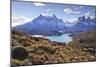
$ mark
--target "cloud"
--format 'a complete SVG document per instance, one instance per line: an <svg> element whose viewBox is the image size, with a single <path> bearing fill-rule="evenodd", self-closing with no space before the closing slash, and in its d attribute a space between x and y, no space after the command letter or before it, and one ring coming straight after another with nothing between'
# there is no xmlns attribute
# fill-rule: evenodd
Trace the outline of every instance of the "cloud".
<svg viewBox="0 0 100 67"><path fill-rule="evenodd" d="M53 16L52 9L47 9L42 13L40 13L44 16Z"/></svg>
<svg viewBox="0 0 100 67"><path fill-rule="evenodd" d="M86 12L85 15L86 19L88 17L95 18L95 16L91 15L91 13L90 12Z"/></svg>
<svg viewBox="0 0 100 67"><path fill-rule="evenodd" d="M51 13L46 12L41 14L44 16L53 16L53 14Z"/></svg>
<svg viewBox="0 0 100 67"><path fill-rule="evenodd" d="M12 26L15 26L23 24L28 22L32 20L31 18L27 18L27 17L22 16L20 17L12 17Z"/></svg>
<svg viewBox="0 0 100 67"><path fill-rule="evenodd" d="M45 6L45 4L41 3L32 3L36 6Z"/></svg>
<svg viewBox="0 0 100 67"><path fill-rule="evenodd" d="M79 14L81 12L79 11L73 10L69 8L65 8L64 11L65 13L70 14Z"/></svg>
<svg viewBox="0 0 100 67"><path fill-rule="evenodd" d="M88 13L85 13L85 16L90 16L90 12L86 12Z"/></svg>
<svg viewBox="0 0 100 67"><path fill-rule="evenodd" d="M46 12L51 12L53 10L51 9L47 9Z"/></svg>
<svg viewBox="0 0 100 67"><path fill-rule="evenodd" d="M74 19L69 19L68 22L72 23L76 23L74 22L77 21L77 18L72 18Z"/></svg>
<svg viewBox="0 0 100 67"><path fill-rule="evenodd" d="M77 18L70 18L72 19L68 19L65 23L66 26L71 26L77 23Z"/></svg>

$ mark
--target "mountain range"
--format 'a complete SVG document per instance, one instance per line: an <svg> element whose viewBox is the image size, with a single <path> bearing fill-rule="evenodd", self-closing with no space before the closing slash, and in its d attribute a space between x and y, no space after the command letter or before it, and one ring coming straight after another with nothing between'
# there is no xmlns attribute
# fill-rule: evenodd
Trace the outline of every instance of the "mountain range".
<svg viewBox="0 0 100 67"><path fill-rule="evenodd" d="M96 18L89 18L91 17L86 18L85 16L82 16L77 19L76 23L69 26L67 26L67 22L66 24L62 19L59 19L55 16L57 15L49 16L44 16L40 14L38 17L29 22L22 25L15 26L14 28L22 31L32 35L43 35L47 36L56 35L60 35L64 33L75 32L85 31L96 28Z"/></svg>
<svg viewBox="0 0 100 67"><path fill-rule="evenodd" d="M77 24L70 25L67 30L67 32L76 32L87 31L93 29L97 28L96 27L96 18L92 18L88 17L87 18L84 16L80 16L82 17L78 17L77 21L75 23Z"/></svg>

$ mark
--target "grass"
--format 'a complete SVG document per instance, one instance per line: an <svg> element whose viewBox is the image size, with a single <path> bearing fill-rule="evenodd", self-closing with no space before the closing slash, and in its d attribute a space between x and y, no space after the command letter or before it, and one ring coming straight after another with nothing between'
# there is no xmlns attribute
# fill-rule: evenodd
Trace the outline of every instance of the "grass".
<svg viewBox="0 0 100 67"><path fill-rule="evenodd" d="M95 61L96 59L96 46L95 41L96 43L95 38L96 38L95 34L96 34L95 30L90 31L86 32L83 32L75 34L72 36L73 40L74 41L72 41L66 45L67 44L63 43L53 42L47 39L36 37L32 37L29 35L17 30L12 30L12 53L13 55L14 53L17 58L12 57L11 61L12 65L22 66L23 65L33 65L46 64L50 64L65 63L80 62ZM25 55L26 54L22 51L21 53L21 50L17 50L18 53L17 53L13 51L17 49L15 48L19 49L18 48L26 49L23 51L27 51L27 54ZM23 53L25 57L26 55L27 57L23 58L23 55ZM21 58L22 56L23 60L20 60L20 56ZM18 55L20 52L22 55Z"/></svg>

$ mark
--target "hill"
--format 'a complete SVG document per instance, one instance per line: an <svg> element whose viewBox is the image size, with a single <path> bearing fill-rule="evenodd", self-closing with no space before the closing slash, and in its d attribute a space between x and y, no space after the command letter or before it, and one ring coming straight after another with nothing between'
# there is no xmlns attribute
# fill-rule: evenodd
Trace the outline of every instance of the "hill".
<svg viewBox="0 0 100 67"><path fill-rule="evenodd" d="M95 52L96 50L95 45L96 47L95 40L95 30L93 30L86 32L76 33L69 35L73 37L73 41L70 42L66 45L65 43L61 43L50 41L50 40L39 37L33 37L23 32L18 30L12 29L12 35L11 44L12 42L11 55L12 53L11 62L12 66L17 66L32 65L49 64L67 63L78 62L85 62L94 61L96 60L96 56Z"/></svg>

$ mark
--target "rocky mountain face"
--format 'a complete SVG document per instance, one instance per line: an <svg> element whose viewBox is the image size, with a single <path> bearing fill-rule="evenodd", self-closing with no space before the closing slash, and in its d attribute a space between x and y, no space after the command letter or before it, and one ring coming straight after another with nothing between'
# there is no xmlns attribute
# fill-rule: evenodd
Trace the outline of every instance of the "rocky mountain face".
<svg viewBox="0 0 100 67"><path fill-rule="evenodd" d="M65 28L64 30L65 26L65 25L62 19L58 19L55 15L51 16L43 16L41 15L39 16L31 21L31 22L21 25L15 27L16 29L21 30L24 32L29 33L27 34L31 34L34 35L32 34L41 35L60 35L64 32Z"/></svg>
<svg viewBox="0 0 100 67"><path fill-rule="evenodd" d="M68 24L63 21L62 19L59 19L55 16L57 15L49 16L43 16L41 15L39 16L31 21L32 22L29 22L25 24L14 27L14 28L22 31L32 35L42 35L49 36L56 35L60 35L64 33L77 32L87 31L93 29L97 28L96 27L96 18L92 18L88 17L87 18L84 16L78 18L76 22L70 25L68 22ZM67 26L68 25L70 26Z"/></svg>
<svg viewBox="0 0 100 67"><path fill-rule="evenodd" d="M42 38L38 37L32 37L29 35L23 32L18 30L12 29L12 35L11 44L12 42L11 47L12 45L11 52L11 64L13 67L17 66L32 65L49 64L67 63L78 62L82 62L95 61L96 59L96 55L95 51L96 51L95 45L96 47L95 40L96 36L95 35L95 30L87 31L88 32L83 32L75 34L71 34L70 36L72 36L73 40L74 41L69 42L67 45L64 43L53 42L47 39Z"/></svg>
<svg viewBox="0 0 100 67"><path fill-rule="evenodd" d="M88 31L92 29L95 29L96 27L96 18L92 18L88 17L87 18L84 16L80 17L79 17L77 21L76 21L74 25L71 25L68 27L66 32L77 32Z"/></svg>

